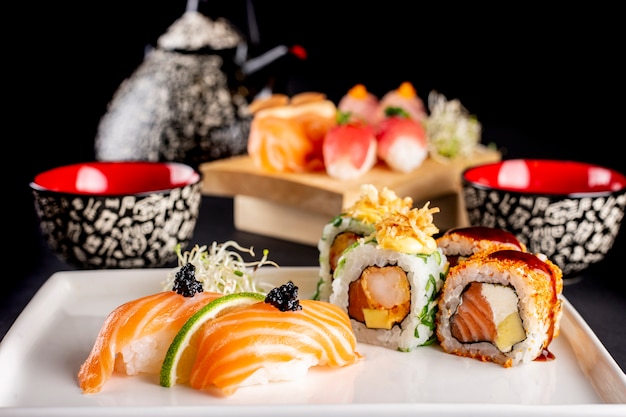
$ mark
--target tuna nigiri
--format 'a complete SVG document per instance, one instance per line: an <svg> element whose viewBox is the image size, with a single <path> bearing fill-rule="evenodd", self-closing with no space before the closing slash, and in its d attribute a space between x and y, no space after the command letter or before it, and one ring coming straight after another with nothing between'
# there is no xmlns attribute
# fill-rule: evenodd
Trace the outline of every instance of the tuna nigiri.
<svg viewBox="0 0 626 417"><path fill-rule="evenodd" d="M377 114L379 102L378 98L373 94L367 90L363 84L357 84L348 91L340 100L337 107L339 111L350 114L352 118L373 125L377 124Z"/></svg>
<svg viewBox="0 0 626 417"><path fill-rule="evenodd" d="M281 295L271 301L273 290L265 301L239 308L209 321L199 330L197 356L190 375L190 384L193 388L207 390L216 389L224 395L232 395L240 387L282 380L293 380L303 375L313 366L342 367L357 362L361 357L356 350L356 340L347 314L338 307L326 302L309 300L292 300ZM294 285L290 282L275 290L281 290Z"/></svg>
<svg viewBox="0 0 626 417"><path fill-rule="evenodd" d="M389 107L398 107L403 109L412 119L420 121L427 119L427 114L426 109L422 100L418 95L413 85L409 82L403 82L397 89L387 92L380 100L379 105L377 122L379 122L386 117L386 112Z"/></svg>
<svg viewBox="0 0 626 417"><path fill-rule="evenodd" d="M428 144L425 129L420 121L410 118L404 110L399 108L387 108L386 117L379 125L377 133L377 148L378 158L384 161L392 170L403 172L409 172L415 169L421 165L428 155Z"/></svg>
<svg viewBox="0 0 626 417"><path fill-rule="evenodd" d="M374 129L369 125L359 122L349 122L350 114L338 112L338 125L330 129L325 136L323 144L323 151L324 165L329 176L342 180L358 178L373 167L377 161L377 144Z"/></svg>
<svg viewBox="0 0 626 417"><path fill-rule="evenodd" d="M182 325L197 311L212 300L223 295L219 293L205 292L200 288L180 285L180 283L201 285L196 281L189 282L186 268L179 276L179 280L175 281L174 290L157 293L132 300L114 309L107 317L86 360L81 366L78 373L78 382L84 393L94 393L99 392L115 371L131 375L142 373L158 374L169 346Z"/></svg>

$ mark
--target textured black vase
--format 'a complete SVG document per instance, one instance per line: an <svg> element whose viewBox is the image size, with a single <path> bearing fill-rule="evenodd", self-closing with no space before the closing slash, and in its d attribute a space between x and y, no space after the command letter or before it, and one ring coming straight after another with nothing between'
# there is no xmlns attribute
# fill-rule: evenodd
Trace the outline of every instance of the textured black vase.
<svg viewBox="0 0 626 417"><path fill-rule="evenodd" d="M245 153L251 117L248 112L246 98L234 91L233 82L237 69L237 54L244 41L238 31L225 19L213 20L195 11L186 11L158 40L157 47L147 53L141 65L120 85L100 122L95 141L95 155L97 160L137 160L182 162L196 167L201 163Z"/></svg>

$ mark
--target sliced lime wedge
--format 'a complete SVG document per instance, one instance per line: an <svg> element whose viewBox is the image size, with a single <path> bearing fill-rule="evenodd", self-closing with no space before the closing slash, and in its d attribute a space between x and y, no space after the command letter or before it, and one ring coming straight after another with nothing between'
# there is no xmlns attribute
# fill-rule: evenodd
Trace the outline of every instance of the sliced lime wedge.
<svg viewBox="0 0 626 417"><path fill-rule="evenodd" d="M197 333L201 326L209 320L224 314L233 309L252 304L265 300L265 295L259 293L247 292L242 292L225 295L212 301L198 311L188 319L178 332L168 349L160 373L160 385L166 387L170 387L180 382L185 382L188 380L197 350L197 344L195 340Z"/></svg>

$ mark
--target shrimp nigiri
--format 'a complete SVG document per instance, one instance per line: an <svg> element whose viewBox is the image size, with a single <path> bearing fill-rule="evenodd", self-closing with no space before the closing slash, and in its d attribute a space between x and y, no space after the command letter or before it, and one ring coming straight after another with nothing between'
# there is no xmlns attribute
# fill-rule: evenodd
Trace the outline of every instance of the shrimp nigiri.
<svg viewBox="0 0 626 417"><path fill-rule="evenodd" d="M103 324L92 349L87 358L80 368L78 374L79 385L84 393L98 393L115 371L131 375L142 373L158 374L170 344L181 327L193 314L205 305L224 294L203 291L199 282L194 280L189 281L188 270L194 266L189 264L182 268L172 291L164 291L135 299L119 306L108 315ZM192 286L181 285L183 282Z"/></svg>
<svg viewBox="0 0 626 417"><path fill-rule="evenodd" d="M339 111L351 114L356 120L360 120L368 124L375 125L377 122L377 114L379 102L378 98L373 94L367 90L363 84L357 84L348 91L340 100L337 107Z"/></svg>
<svg viewBox="0 0 626 417"><path fill-rule="evenodd" d="M356 350L356 337L352 330L349 318L340 308L327 302L310 300L293 300L282 294L276 298L282 302L282 307L271 301L273 291L298 290L290 282L270 292L264 303L260 302L231 311L208 322L199 330L197 355L191 373L189 382L193 388L207 390L216 389L224 395L232 395L240 387L282 380L293 380L303 375L313 366L342 367L356 362L362 357Z"/></svg>
<svg viewBox="0 0 626 417"><path fill-rule="evenodd" d="M402 83L397 89L390 91L383 96L379 102L378 117L378 123L386 117L386 112L389 107L398 107L402 109L414 120L421 121L427 118L427 113L422 99L418 96L413 84L407 81Z"/></svg>

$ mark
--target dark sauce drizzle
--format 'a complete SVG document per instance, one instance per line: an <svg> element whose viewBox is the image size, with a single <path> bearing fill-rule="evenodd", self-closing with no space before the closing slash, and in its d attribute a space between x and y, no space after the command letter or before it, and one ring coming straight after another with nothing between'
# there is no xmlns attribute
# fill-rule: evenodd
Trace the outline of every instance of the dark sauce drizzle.
<svg viewBox="0 0 626 417"><path fill-rule="evenodd" d="M550 351L549 352L548 348L543 348L540 354L533 360L539 362L544 362L551 361L555 359L555 355Z"/></svg>

